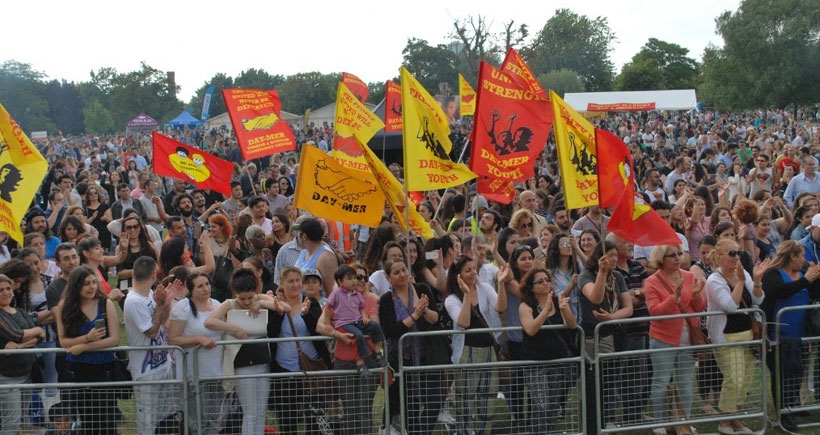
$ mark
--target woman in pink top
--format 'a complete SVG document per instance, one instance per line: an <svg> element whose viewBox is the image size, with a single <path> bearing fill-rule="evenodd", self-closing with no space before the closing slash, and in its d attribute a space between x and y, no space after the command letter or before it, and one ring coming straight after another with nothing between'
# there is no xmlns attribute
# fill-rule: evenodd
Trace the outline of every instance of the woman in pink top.
<svg viewBox="0 0 820 435"><path fill-rule="evenodd" d="M663 406L668 384L673 376L680 390L686 417L690 415L693 393L694 358L692 352L684 348L691 343L685 319L672 319L670 320L650 320L650 349L661 349L680 348L679 350L653 353L651 357L653 366L653 377L651 389L651 399L655 420L660 422L664 414ZM645 280L646 303L651 316L659 316L702 312L706 306L706 299L702 293L704 283L696 279L695 275L680 268L683 252L681 245L664 245L655 247L650 256L650 266L657 268L657 272ZM698 316L690 318L695 328L699 328L700 322ZM666 433L663 428L655 429L654 433Z"/></svg>

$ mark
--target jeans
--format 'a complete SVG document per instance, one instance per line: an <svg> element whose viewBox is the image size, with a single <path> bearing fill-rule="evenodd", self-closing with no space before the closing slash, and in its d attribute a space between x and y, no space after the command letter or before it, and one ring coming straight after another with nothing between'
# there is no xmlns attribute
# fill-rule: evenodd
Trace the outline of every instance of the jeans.
<svg viewBox="0 0 820 435"><path fill-rule="evenodd" d="M460 433L468 433L473 430L476 434L483 434L489 420L489 410L490 388L497 369L472 369L457 371L455 383L456 387L457 409L458 410L457 423ZM464 346L460 360L460 364L482 363L492 362L496 360L493 347L476 347Z"/></svg>
<svg viewBox="0 0 820 435"><path fill-rule="evenodd" d="M650 349L656 350L667 349L677 349L674 350L652 353L651 357L653 369L650 400L652 404L654 418L659 421L663 419L664 403L668 385L674 376L674 381L677 383L685 413L688 418L691 414L691 409L693 398L694 358L692 352L686 348L672 345L650 338Z"/></svg>
<svg viewBox="0 0 820 435"><path fill-rule="evenodd" d="M137 432L148 434L155 433L158 423L170 414L174 413L178 410L181 396L176 385L158 384L152 384L151 381L159 381L174 380L173 368L169 363L165 367L134 380L139 382L133 386L135 400Z"/></svg>
<svg viewBox="0 0 820 435"><path fill-rule="evenodd" d="M564 384L563 379L567 373L564 367L553 365L548 366L537 366L524 368L526 381L530 392L530 425L521 429L533 431L531 433L545 434L555 429L560 423L561 398L566 395L562 391Z"/></svg>
<svg viewBox="0 0 820 435"><path fill-rule="evenodd" d="M21 391L19 388L9 389L4 388L0 390L0 435L17 435L20 427L22 411L21 400ZM12 385L19 384L23 384L29 381L28 376L12 377L7 377L0 375L0 384Z"/></svg>
<svg viewBox="0 0 820 435"><path fill-rule="evenodd" d="M366 324L361 321L358 321L353 323L344 325L341 328L346 332L354 335L355 340L358 353L360 358L364 359L371 354L365 338L365 334L370 335L373 343L378 343L383 342L385 338L379 324L372 321Z"/></svg>
<svg viewBox="0 0 820 435"><path fill-rule="evenodd" d="M195 385L189 383L189 398L188 407L189 428L193 433L197 433L203 435L218 435L218 426L222 402L225 394L220 381L203 381L199 383L200 408L197 410L197 404L193 394L196 394ZM197 427L196 416L201 409L201 426L198 431L194 431Z"/></svg>
<svg viewBox="0 0 820 435"><path fill-rule="evenodd" d="M340 431L344 435L355 435L371 433L373 420L372 415L373 403L378 385L378 377L343 376L338 379L338 390L344 410ZM347 361L336 359L334 366L334 370L356 370L356 361Z"/></svg>
<svg viewBox="0 0 820 435"><path fill-rule="evenodd" d="M270 389L270 383L268 378L249 378L237 380L236 390L238 398L242 407L243 413L242 433L246 435L260 435L264 434L264 430L268 397ZM235 374L239 376L250 375L260 375L269 373L268 364L259 364L235 369Z"/></svg>
<svg viewBox="0 0 820 435"><path fill-rule="evenodd" d="M58 383L58 375L55 362L56 361L57 353L51 352L46 352L41 354L40 354L43 359L45 366L43 369L43 383ZM56 341L48 341L39 343L35 347L37 348L52 349L56 347ZM54 388L50 388L45 390L45 397L54 397L58 391Z"/></svg>

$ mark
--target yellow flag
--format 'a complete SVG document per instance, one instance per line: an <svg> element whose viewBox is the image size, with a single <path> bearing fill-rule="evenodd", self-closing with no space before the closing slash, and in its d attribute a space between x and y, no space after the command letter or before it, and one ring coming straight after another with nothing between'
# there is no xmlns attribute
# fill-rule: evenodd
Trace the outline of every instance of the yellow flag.
<svg viewBox="0 0 820 435"><path fill-rule="evenodd" d="M357 143L358 143L370 168L387 200L403 231L407 234L408 230L407 215L409 215L409 230L421 235L425 239L433 239L435 235L429 225L418 212L415 206L412 202L407 202L407 198L401 184L378 157L369 148L364 142L359 139L357 134ZM409 210L405 211L408 206Z"/></svg>
<svg viewBox="0 0 820 435"><path fill-rule="evenodd" d="M346 85L340 82L338 86L334 127L335 129L332 154L337 160L358 162L360 164L366 164L361 151L354 138L354 132L366 144L376 133L384 127L382 120L367 108L350 90Z"/></svg>
<svg viewBox="0 0 820 435"><path fill-rule="evenodd" d="M42 182L48 170L48 163L3 106L0 103L0 230L8 233L11 238L23 245L23 235L20 227L23 217Z"/></svg>
<svg viewBox="0 0 820 435"><path fill-rule="evenodd" d="M554 129L558 158L565 196L565 204L567 209L576 209L598 204L597 165L595 134L593 125L571 107L566 104L555 92L549 91L555 114Z"/></svg>
<svg viewBox="0 0 820 435"><path fill-rule="evenodd" d="M458 75L459 83L460 109L460 114L463 116L473 116L475 112L476 102L476 93L475 91L461 74Z"/></svg>
<svg viewBox="0 0 820 435"><path fill-rule="evenodd" d="M406 68L401 67L400 75L401 79L404 159L406 187L408 191L423 191L446 188L463 184L477 177L465 164L452 162L448 155L452 147L449 137L450 131L446 116L438 103L409 72Z"/></svg>
<svg viewBox="0 0 820 435"><path fill-rule="evenodd" d="M359 224L376 228L380 223L385 200L384 196L370 174L365 178L364 173L345 168L318 148L311 146L303 146L301 154L299 171L297 177L297 189L294 198L294 204L297 208L309 211L316 216L352 224Z"/></svg>

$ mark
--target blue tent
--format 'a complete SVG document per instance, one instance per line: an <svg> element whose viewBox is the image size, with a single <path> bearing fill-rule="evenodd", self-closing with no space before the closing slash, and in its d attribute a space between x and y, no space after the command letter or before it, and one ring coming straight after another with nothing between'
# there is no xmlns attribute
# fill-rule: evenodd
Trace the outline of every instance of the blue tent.
<svg viewBox="0 0 820 435"><path fill-rule="evenodd" d="M202 124L202 121L193 117L188 111L184 111L174 119L165 124L166 128L169 126L175 129L180 128L187 126L190 128L194 128Z"/></svg>

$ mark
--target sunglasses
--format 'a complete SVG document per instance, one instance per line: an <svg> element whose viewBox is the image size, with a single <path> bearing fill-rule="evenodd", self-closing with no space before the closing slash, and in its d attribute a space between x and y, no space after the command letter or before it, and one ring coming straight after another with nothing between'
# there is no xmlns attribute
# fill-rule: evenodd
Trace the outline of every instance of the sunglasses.
<svg viewBox="0 0 820 435"><path fill-rule="evenodd" d="M129 226L125 226L125 230L129 230L138 229L139 227L139 225L127 225Z"/></svg>
<svg viewBox="0 0 820 435"><path fill-rule="evenodd" d="M560 245L561 248L566 248L570 247L570 243L568 242L562 242Z"/></svg>
<svg viewBox="0 0 820 435"><path fill-rule="evenodd" d="M548 277L534 281L533 284L534 285L540 285L544 284L551 283L552 280Z"/></svg>
<svg viewBox="0 0 820 435"><path fill-rule="evenodd" d="M730 250L725 254L732 258L738 257L740 255L741 251L739 250Z"/></svg>
<svg viewBox="0 0 820 435"><path fill-rule="evenodd" d="M525 224L521 224L521 227L524 228L531 228L533 227L533 223L531 222Z"/></svg>
<svg viewBox="0 0 820 435"><path fill-rule="evenodd" d="M532 252L532 248L528 245L519 245L519 246L515 248L513 252L515 253L519 253L525 251L527 251Z"/></svg>
<svg viewBox="0 0 820 435"><path fill-rule="evenodd" d="M356 279L360 281L365 281L369 278L365 275L356 275Z"/></svg>
<svg viewBox="0 0 820 435"><path fill-rule="evenodd" d="M680 252L676 252L674 253L664 255L664 258L673 258L682 257L684 253Z"/></svg>

